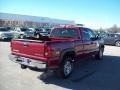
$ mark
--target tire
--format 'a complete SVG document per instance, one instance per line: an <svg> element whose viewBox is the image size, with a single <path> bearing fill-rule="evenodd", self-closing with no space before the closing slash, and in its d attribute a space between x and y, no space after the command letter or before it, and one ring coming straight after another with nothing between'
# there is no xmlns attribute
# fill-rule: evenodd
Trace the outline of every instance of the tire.
<svg viewBox="0 0 120 90"><path fill-rule="evenodd" d="M60 67L59 70L60 73L59 73L62 78L66 78L69 77L73 70L73 65L72 58L70 57L66 57L64 61L62 62Z"/></svg>
<svg viewBox="0 0 120 90"><path fill-rule="evenodd" d="M26 66L21 64L21 69L26 69L28 67Z"/></svg>
<svg viewBox="0 0 120 90"><path fill-rule="evenodd" d="M116 41L115 44L115 46L120 47L120 41Z"/></svg>
<svg viewBox="0 0 120 90"><path fill-rule="evenodd" d="M95 56L95 59L100 60L102 60L103 56L103 49L101 47L99 51Z"/></svg>
<svg viewBox="0 0 120 90"><path fill-rule="evenodd" d="M23 39L24 37L24 35L20 35L20 39Z"/></svg>
<svg viewBox="0 0 120 90"><path fill-rule="evenodd" d="M40 38L42 36L40 34L36 34L36 38Z"/></svg>

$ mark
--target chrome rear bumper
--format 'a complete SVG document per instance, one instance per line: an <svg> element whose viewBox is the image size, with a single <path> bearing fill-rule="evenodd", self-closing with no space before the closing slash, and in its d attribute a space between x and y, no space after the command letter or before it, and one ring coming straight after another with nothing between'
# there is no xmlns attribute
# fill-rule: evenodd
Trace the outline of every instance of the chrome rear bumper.
<svg viewBox="0 0 120 90"><path fill-rule="evenodd" d="M26 66L40 69L46 69L46 63L42 61L37 60L24 57L14 55L10 54L9 57L10 60L14 62L22 65L26 65Z"/></svg>

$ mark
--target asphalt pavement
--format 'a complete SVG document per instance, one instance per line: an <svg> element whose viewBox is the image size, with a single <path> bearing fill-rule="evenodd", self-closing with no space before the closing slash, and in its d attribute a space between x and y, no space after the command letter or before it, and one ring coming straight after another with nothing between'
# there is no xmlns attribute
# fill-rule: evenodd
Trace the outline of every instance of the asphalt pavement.
<svg viewBox="0 0 120 90"><path fill-rule="evenodd" d="M0 41L0 90L120 90L120 47L110 46L105 46L105 50L103 60L99 61L96 60L92 58L90 58L80 62L80 63L75 64L75 67L72 75L67 79L62 79L57 77L51 72L48 73L48 77L46 78L40 78L46 74L44 72L27 69L23 70L20 67L20 65L13 62L9 60L8 56L10 53L10 42L8 41Z"/></svg>

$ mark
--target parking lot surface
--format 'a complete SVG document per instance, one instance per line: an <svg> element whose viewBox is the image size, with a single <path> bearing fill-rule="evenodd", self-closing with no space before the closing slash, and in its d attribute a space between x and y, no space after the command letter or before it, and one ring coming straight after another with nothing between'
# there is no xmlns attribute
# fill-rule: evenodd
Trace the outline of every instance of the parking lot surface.
<svg viewBox="0 0 120 90"><path fill-rule="evenodd" d="M8 55L10 54L10 42L8 41L0 41L0 90L70 90L68 89L75 90L120 90L120 47L110 46L105 46L104 58L100 61L98 61L92 58L82 61L78 64L75 65L74 71L72 75L67 79L62 79L54 76L54 74L49 75L46 79L41 79L40 77L45 74L44 73L39 71L36 71L28 69L22 70L19 65L13 62L8 59Z"/></svg>

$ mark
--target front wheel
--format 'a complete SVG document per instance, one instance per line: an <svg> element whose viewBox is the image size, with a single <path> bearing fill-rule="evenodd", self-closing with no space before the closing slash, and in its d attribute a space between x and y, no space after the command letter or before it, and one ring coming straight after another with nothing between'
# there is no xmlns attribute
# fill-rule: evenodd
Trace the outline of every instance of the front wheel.
<svg viewBox="0 0 120 90"><path fill-rule="evenodd" d="M95 59L100 60L102 60L103 56L103 51L102 47L96 55L95 54Z"/></svg>
<svg viewBox="0 0 120 90"><path fill-rule="evenodd" d="M116 41L115 44L116 46L120 47L120 41Z"/></svg>
<svg viewBox="0 0 120 90"><path fill-rule="evenodd" d="M40 38L42 36L40 34L36 34L36 38Z"/></svg>

